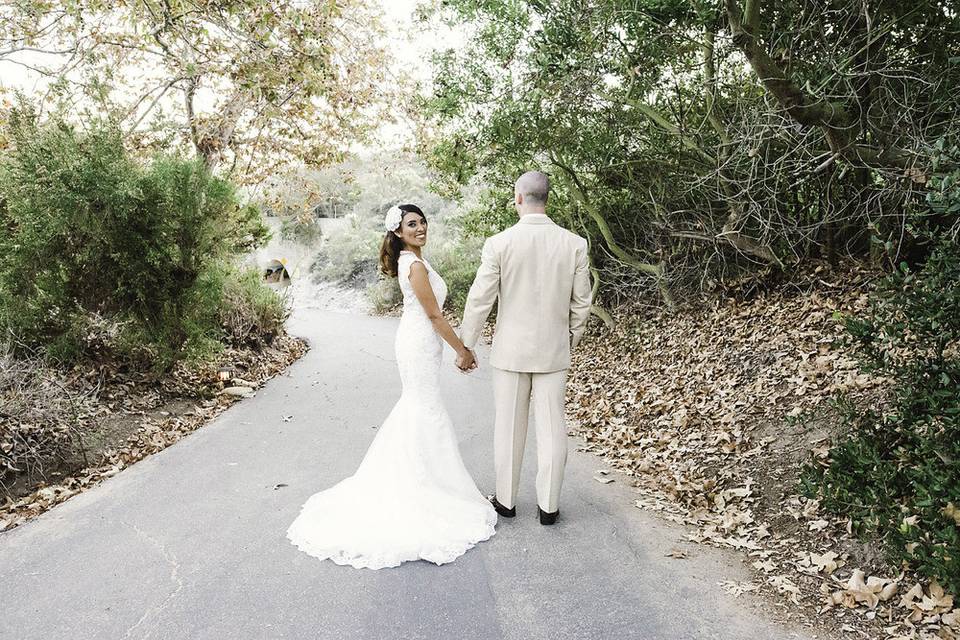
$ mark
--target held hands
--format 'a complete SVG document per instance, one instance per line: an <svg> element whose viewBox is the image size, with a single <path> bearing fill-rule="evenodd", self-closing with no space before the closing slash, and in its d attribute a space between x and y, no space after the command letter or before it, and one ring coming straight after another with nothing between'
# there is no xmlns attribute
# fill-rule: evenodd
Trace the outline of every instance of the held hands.
<svg viewBox="0 0 960 640"><path fill-rule="evenodd" d="M477 368L477 364L475 354L468 348L465 347L458 355L456 361L456 365L461 372L468 373Z"/></svg>

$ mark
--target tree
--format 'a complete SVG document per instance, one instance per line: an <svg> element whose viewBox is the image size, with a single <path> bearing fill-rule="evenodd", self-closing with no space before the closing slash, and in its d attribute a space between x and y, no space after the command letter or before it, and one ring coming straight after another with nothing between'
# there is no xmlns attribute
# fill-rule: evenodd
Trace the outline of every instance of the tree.
<svg viewBox="0 0 960 640"><path fill-rule="evenodd" d="M198 0L79 0L57 4L34 0L4 4L0 10L0 63L20 65L48 79L47 97L68 114L79 108L109 114L123 126L127 143L139 147L177 142L191 145L210 169L218 167L245 180L259 180L278 163L293 160L320 165L340 156L350 142L374 126L381 116L384 51L376 45L380 31L377 14L361 0L299 2L295 0L229 0L221 3Z"/></svg>
<svg viewBox="0 0 960 640"><path fill-rule="evenodd" d="M464 52L446 52L439 60L434 91L425 108L433 116L423 138L436 166L452 185L481 176L505 193L519 171L538 166L555 177L554 208L570 227L591 236L594 260L607 296L636 297L640 289L655 285L662 292L706 286L733 273L760 268L785 269L808 258L869 254L889 265L924 249L925 238L910 221L929 212L925 199L931 177L950 170L940 149L952 147L960 135L960 15L945 2L900 3L827 0L763 3L759 0L560 0L556 1L452 0L445 3L450 21L468 24L473 37Z"/></svg>

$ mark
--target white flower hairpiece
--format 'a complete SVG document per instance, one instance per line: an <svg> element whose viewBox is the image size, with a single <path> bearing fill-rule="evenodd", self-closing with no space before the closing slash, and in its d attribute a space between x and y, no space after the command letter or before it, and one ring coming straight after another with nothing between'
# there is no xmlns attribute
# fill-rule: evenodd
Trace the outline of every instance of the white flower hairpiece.
<svg viewBox="0 0 960 640"><path fill-rule="evenodd" d="M384 225L387 231L393 232L400 226L404 212L397 206L393 205L386 213L384 220Z"/></svg>

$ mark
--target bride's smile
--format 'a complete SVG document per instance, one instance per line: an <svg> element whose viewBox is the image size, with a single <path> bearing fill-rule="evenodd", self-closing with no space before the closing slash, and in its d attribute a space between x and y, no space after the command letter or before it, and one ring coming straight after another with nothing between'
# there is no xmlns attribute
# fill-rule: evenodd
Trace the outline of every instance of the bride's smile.
<svg viewBox="0 0 960 640"><path fill-rule="evenodd" d="M414 212L407 212L403 218L400 227L397 232L405 245L409 247L424 247L427 241L427 234L428 224L426 218Z"/></svg>

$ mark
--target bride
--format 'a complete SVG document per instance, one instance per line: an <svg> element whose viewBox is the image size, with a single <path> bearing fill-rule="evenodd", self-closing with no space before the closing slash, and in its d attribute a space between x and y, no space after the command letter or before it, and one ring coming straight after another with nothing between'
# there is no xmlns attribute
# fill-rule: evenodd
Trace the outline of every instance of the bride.
<svg viewBox="0 0 960 640"><path fill-rule="evenodd" d="M448 290L442 278L420 254L427 240L427 219L416 205L404 204L388 210L384 223L387 231L380 254L381 271L398 279L403 295L403 310L396 336L395 350L402 386L400 397L374 438L355 474L309 498L287 531L287 538L305 553L340 564L373 569L397 566L405 561L423 559L440 565L454 560L476 544L493 536L497 516L492 505L478 490L462 461L450 418L440 397L439 376L444 340L458 353L457 364L463 372L476 367L473 353L465 347L440 311Z"/></svg>

